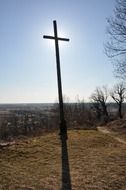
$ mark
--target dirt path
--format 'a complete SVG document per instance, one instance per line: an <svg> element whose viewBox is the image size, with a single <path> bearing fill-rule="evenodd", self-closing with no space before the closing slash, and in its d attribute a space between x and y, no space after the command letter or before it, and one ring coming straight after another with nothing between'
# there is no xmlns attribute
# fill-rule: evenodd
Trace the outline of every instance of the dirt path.
<svg viewBox="0 0 126 190"><path fill-rule="evenodd" d="M103 132L101 133L107 134L119 142L126 145L126 141L119 137L117 137L114 135L115 134L111 132L111 131L104 127L97 127L98 131Z"/></svg>

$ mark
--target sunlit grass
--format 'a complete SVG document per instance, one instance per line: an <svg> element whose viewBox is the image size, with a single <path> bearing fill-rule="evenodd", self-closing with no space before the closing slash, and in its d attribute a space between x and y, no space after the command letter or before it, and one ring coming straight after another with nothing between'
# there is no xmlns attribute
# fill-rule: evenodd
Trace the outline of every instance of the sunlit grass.
<svg viewBox="0 0 126 190"><path fill-rule="evenodd" d="M119 143L115 140L97 131L90 131L76 130L74 131L69 131L68 149L69 153L70 172L71 172L72 189L89 190L93 190L97 189L100 190L105 189L111 190L126 189L126 148L124 144ZM50 133L40 137L36 137L23 141L25 142L21 141L17 144L6 149L0 151L0 190L55 190L59 190L62 184L61 177L61 154L60 139L56 133Z"/></svg>

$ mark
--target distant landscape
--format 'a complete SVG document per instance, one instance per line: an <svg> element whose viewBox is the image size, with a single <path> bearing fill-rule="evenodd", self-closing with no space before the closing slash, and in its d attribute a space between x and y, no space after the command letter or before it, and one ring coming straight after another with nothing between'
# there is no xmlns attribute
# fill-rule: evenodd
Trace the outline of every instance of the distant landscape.
<svg viewBox="0 0 126 190"><path fill-rule="evenodd" d="M56 103L32 104L34 103L30 104L1 104L0 107L0 139L3 140L12 139L18 137L16 136L25 135L33 135L45 132L46 131L50 131L59 130L59 105ZM103 112L99 118L99 112L95 108L93 103L78 102L76 103L65 103L64 106L65 115L68 129L71 128L91 129L97 127L97 125L103 125L107 122L115 119L118 118L118 106L114 103L110 103L106 104L108 112L108 118L105 117ZM125 117L126 104L124 102L123 105L123 116Z"/></svg>

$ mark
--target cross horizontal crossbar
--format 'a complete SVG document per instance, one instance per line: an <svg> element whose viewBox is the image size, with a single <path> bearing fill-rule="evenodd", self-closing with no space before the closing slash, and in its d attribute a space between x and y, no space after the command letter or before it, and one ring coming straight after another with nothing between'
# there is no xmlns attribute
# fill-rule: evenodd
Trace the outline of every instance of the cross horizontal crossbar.
<svg viewBox="0 0 126 190"><path fill-rule="evenodd" d="M65 41L69 41L69 39L67 38L63 38L57 37L56 39L56 37L44 35L43 38L47 39L51 39L56 40L57 39L58 40Z"/></svg>

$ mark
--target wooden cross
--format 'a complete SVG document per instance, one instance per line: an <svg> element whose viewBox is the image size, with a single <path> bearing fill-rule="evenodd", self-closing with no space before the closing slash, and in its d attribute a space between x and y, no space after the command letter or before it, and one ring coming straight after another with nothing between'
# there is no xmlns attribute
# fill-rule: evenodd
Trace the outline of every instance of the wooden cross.
<svg viewBox="0 0 126 190"><path fill-rule="evenodd" d="M64 114L63 98L62 91L61 73L60 66L60 61L59 48L59 44L58 42L59 40L64 41L68 41L70 40L66 38L62 38L58 37L57 26L57 24L55 20L53 21L54 31L54 36L50 36L44 35L43 38L55 40L55 44L56 58L57 73L58 87L59 102L60 116L60 133L61 137L64 137L64 135L67 139L67 128L65 119Z"/></svg>

